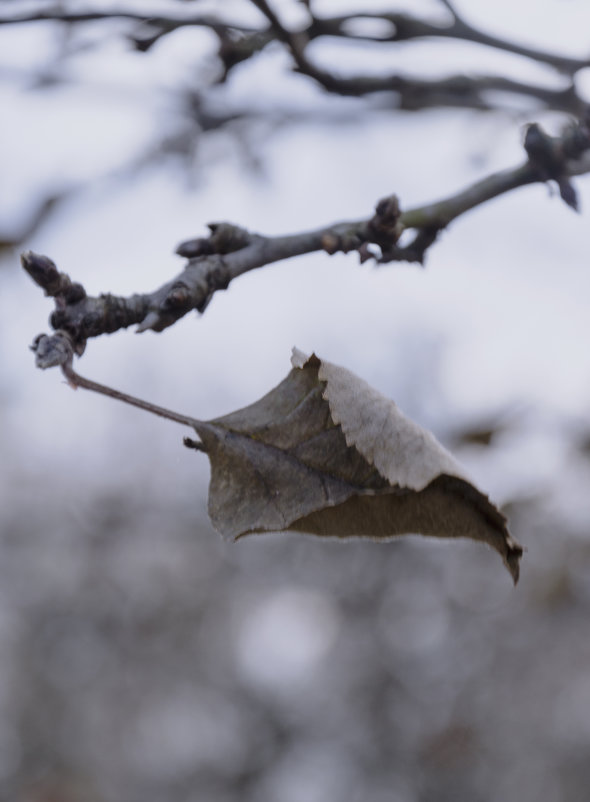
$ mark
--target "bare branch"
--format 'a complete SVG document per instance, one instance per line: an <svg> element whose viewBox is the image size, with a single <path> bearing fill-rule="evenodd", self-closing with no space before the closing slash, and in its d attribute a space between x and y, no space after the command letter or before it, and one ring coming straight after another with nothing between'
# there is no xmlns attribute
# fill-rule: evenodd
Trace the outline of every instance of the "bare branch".
<svg viewBox="0 0 590 802"><path fill-rule="evenodd" d="M269 20L271 32L290 49L298 72L312 78L328 91L338 94L357 97L375 93L393 92L399 95L399 107L407 111L433 107L456 107L489 110L495 105L486 94L494 91L520 95L538 100L547 108L581 116L586 103L578 96L573 82L563 89L557 90L500 76L480 76L456 75L437 80L425 80L398 75L344 77L316 66L306 57L305 46L308 41L323 36L337 36L349 39L362 38L350 34L346 26L355 18L351 15L321 19L314 17L307 29L296 35L284 28L266 0L250 0ZM574 59L522 46L484 33L470 26L459 17L452 6L445 2L453 17L452 25L444 27L401 13L380 14L376 13L358 14L359 19L380 19L392 25L395 33L381 39L371 38L374 42L395 42L426 37L439 37L460 39L520 55L548 65L571 76L590 64L590 60Z"/></svg>
<svg viewBox="0 0 590 802"><path fill-rule="evenodd" d="M177 14L148 16L130 10L110 11L67 11L61 5L0 18L0 25L50 20L72 24L119 18L149 25L149 31L130 35L131 39L139 49L146 50L163 36L181 27L197 26L210 28L219 38L219 56L225 69L219 80L225 80L232 68L257 53L273 40L281 41L290 51L297 71L315 80L326 90L337 94L361 96L377 92L392 92L399 95L399 107L409 110L439 106L464 107L486 110L495 106L485 94L491 90L530 97L540 101L546 108L578 115L583 104L572 82L564 88L555 90L539 84L531 84L496 75L468 76L462 75L450 76L437 81L428 81L397 74L381 77L359 75L346 78L331 70L321 69L309 59L306 51L308 42L323 37L340 37L350 41L367 40L385 45L427 37L461 40L516 54L548 66L572 78L580 70L590 65L590 59L574 58L536 48L527 47L513 41L490 35L465 22L448 0L440 1L452 13L449 24L434 23L402 12L383 13L367 12L321 18L310 14L309 25L294 33L283 26L268 0L250 0L270 22L266 30L240 24L232 24L212 15L186 13L184 9ZM381 20L391 26L392 34L381 37L351 34L351 24L358 19Z"/></svg>
<svg viewBox="0 0 590 802"><path fill-rule="evenodd" d="M342 15L323 18L316 16L305 32L310 39L327 36L386 43L390 43L425 38L450 38L488 46L498 50L515 54L549 66L570 76L589 65L590 59L578 59L534 48L530 48L509 40L490 35L468 24L453 11L453 21L447 25L433 23L402 12L381 13L377 12L368 12L355 15ZM355 18L362 19L380 20L392 26L392 34L379 37L351 34L349 28ZM444 3L449 9L451 5Z"/></svg>
<svg viewBox="0 0 590 802"><path fill-rule="evenodd" d="M500 76L470 76L459 74L436 80L409 78L394 74L387 76L360 76L343 78L311 67L306 73L331 92L349 96L361 96L374 93L393 92L399 96L399 107L404 110L415 111L426 108L445 107L472 108L486 111L499 105L493 102L489 92L502 92L533 98L541 102L545 108L581 116L587 104L579 97L573 85L557 90L510 79Z"/></svg>
<svg viewBox="0 0 590 802"><path fill-rule="evenodd" d="M103 20L124 19L149 24L168 32L187 26L214 28L222 24L216 17L201 14L195 15L190 14L178 17L166 15L150 15L130 10L124 10L76 12L66 11L59 5L52 8L47 8L29 12L7 16L0 18L0 25L20 24L30 22L53 21L71 24L91 22ZM255 33L256 29L245 26L234 26L244 32Z"/></svg>
<svg viewBox="0 0 590 802"><path fill-rule="evenodd" d="M305 54L305 42L323 36L337 36L349 39L362 38L351 35L346 26L355 18L351 15L321 19L314 17L307 29L299 34L294 34L284 28L266 0L250 0L266 16L276 37L288 46L294 59L297 71L312 78L329 91L345 95L359 96L377 92L392 91L400 94L400 108L408 110L439 106L455 106L482 109L492 109L493 105L485 96L485 92L498 91L531 97L539 100L548 108L580 115L584 105L572 83L561 91L498 76L477 76L457 75L438 80L422 80L393 74L388 76L360 76L345 78L313 65ZM359 19L380 19L392 25L394 32L388 37L370 39L375 42L395 42L426 37L438 37L458 39L488 46L525 57L550 66L570 76L590 65L590 59L575 59L524 46L485 33L467 24L446 0L442 0L453 16L452 24L444 27L402 13L380 14L376 13L358 14Z"/></svg>
<svg viewBox="0 0 590 802"><path fill-rule="evenodd" d="M176 252L189 258L185 268L177 277L151 293L121 297L105 294L96 298L88 296L83 287L59 271L49 258L28 252L21 257L23 267L48 296L55 298L56 307L50 318L52 327L67 334L76 353L81 354L88 339L136 324L139 330L163 331L193 309L203 312L216 292L227 287L234 278L260 267L296 256L322 250L329 253L357 251L362 261L372 259L382 264L396 261L423 262L426 252L435 241L439 232L457 217L497 196L532 183L553 180L557 182L562 197L572 208L577 208L576 193L570 181L572 175L590 171L590 134L586 122L571 126L559 137L547 136L537 124L529 126L524 143L528 158L521 166L492 174L458 193L440 201L404 211L400 210L397 197L393 195L380 201L370 219L339 223L314 230L280 237L264 237L228 223L210 224L210 237L188 240L179 246ZM402 246L397 243L401 235L407 229L416 232L409 244Z"/></svg>

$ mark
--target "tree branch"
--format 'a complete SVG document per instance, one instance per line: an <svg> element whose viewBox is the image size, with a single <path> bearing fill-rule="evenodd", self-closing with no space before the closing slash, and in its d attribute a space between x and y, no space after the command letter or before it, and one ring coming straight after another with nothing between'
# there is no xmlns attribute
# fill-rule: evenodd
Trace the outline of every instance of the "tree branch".
<svg viewBox="0 0 590 802"><path fill-rule="evenodd" d="M587 104L579 97L573 84L561 89L553 89L500 76L473 76L458 74L436 80L414 78L397 75L341 77L315 68L310 65L305 70L297 69L311 77L332 93L357 97L375 93L390 92L399 95L399 108L408 111L440 107L471 108L481 110L490 110L499 106L486 93L500 92L532 98L541 102L546 109L565 112L580 117Z"/></svg>
<svg viewBox="0 0 590 802"><path fill-rule="evenodd" d="M63 6L59 5L53 8L46 8L35 11L12 15L0 18L0 25L20 24L32 22L51 21L73 24L116 19L126 19L142 23L148 23L153 26L160 28L167 33L182 27L189 26L215 28L223 24L219 19L210 15L190 14L180 17L165 15L150 15L130 10L125 10L74 12L64 10ZM246 33L255 33L257 29L240 25L234 27Z"/></svg>
<svg viewBox="0 0 590 802"><path fill-rule="evenodd" d="M375 42L390 43L426 38L448 38L488 46L501 51L515 54L549 66L569 76L590 65L590 59L578 59L534 48L530 48L509 40L490 35L468 24L453 11L453 18L451 24L447 25L436 24L402 12L383 13L375 12L363 12L356 15L344 15L322 18L314 17L306 32L310 39L327 36ZM393 30L391 34L379 37L351 34L347 29L355 18L382 21L392 26ZM449 4L443 3L449 8Z"/></svg>
<svg viewBox="0 0 590 802"><path fill-rule="evenodd" d="M27 252L21 258L23 267L48 296L54 298L56 307L50 318L52 327L68 336L75 353L83 353L87 339L137 324L139 332L150 329L159 332L170 326L193 309L203 312L216 292L227 287L234 278L259 267L296 256L322 250L329 253L357 251L362 261L372 259L381 264L399 261L423 263L426 252L436 239L439 232L457 217L497 196L535 182L556 181L564 202L577 209L577 198L569 176L590 171L590 132L585 121L566 129L561 137L547 136L538 125L529 125L524 144L528 159L521 166L495 173L440 201L404 211L400 210L397 197L393 195L379 202L372 218L335 224L315 230L280 237L264 237L228 223L210 224L210 237L185 241L176 251L189 259L184 270L175 278L151 293L120 297L108 294L90 298L79 283L72 282L68 275L60 272L50 258ZM401 233L414 230L413 239L404 247L398 244ZM64 362L58 361L39 365L44 368Z"/></svg>
<svg viewBox="0 0 590 802"><path fill-rule="evenodd" d="M465 41L518 55L546 65L571 78L580 70L590 66L590 59L574 58L536 48L527 47L503 38L490 35L467 23L447 0L440 0L452 16L448 24L438 24L401 12L384 13L372 12L324 17L314 16L310 9L310 22L296 33L285 28L267 0L251 0L270 23L266 30L241 24L228 23L213 15L188 13L179 7L179 14L148 16L131 10L93 11L68 11L61 5L9 16L0 17L0 25L52 20L69 24L84 23L108 19L125 19L149 25L149 33L129 36L139 50L146 50L162 37L181 27L209 27L219 38L219 56L225 68L220 80L225 80L232 68L257 53L273 40L281 41L290 51L297 71L313 79L329 92L342 95L361 96L378 92L392 92L398 95L401 109L410 110L433 107L464 107L486 110L494 107L485 93L492 90L534 98L550 109L579 115L584 104L572 82L564 88L555 90L539 84L531 84L497 75L466 76L462 75L449 76L437 81L429 81L398 74L380 77L365 75L343 77L336 72L317 67L307 56L307 43L323 37L337 37L351 41L363 40L388 45L427 37ZM382 21L392 27L392 32L381 37L350 33L355 21L365 19Z"/></svg>
<svg viewBox="0 0 590 802"><path fill-rule="evenodd" d="M572 77L577 71L588 66L590 60L574 59L535 49L523 47L515 43L485 34L464 22L449 3L441 1L452 12L453 22L445 28L402 13L372 13L326 18L313 17L308 27L299 33L293 33L284 27L266 0L250 0L268 19L270 27L268 32L288 47L294 60L296 71L313 79L329 92L342 95L358 97L374 93L391 92L399 94L399 107L405 111L436 107L455 107L488 110L495 106L485 94L494 91L520 95L538 100L547 108L581 116L586 106L572 82L566 88L557 90L500 76L489 75L471 76L460 74L437 80L427 80L392 74L385 76L360 75L351 77L344 77L316 66L307 58L306 45L310 40L324 36L335 36L352 40L362 38L375 42L390 43L426 37L437 37L459 39L517 54L548 65ZM383 38L353 36L346 29L355 18L381 20L393 26L395 32Z"/></svg>

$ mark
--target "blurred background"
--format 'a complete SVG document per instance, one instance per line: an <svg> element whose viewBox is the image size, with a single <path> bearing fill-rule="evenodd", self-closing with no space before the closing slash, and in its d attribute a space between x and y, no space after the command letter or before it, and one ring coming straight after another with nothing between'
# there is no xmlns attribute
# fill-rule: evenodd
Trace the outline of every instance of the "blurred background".
<svg viewBox="0 0 590 802"><path fill-rule="evenodd" d="M403 209L445 197L492 172L521 164L524 125L535 120L556 135L590 95L590 70L580 66L573 79L539 60L450 37L381 43L394 30L382 20L354 18L357 11L398 11L444 26L452 19L446 2L312 1L317 17L350 14L346 37L319 37L309 45L309 59L340 76L395 74L436 81L450 75L496 75L550 92L492 90L433 103L385 91L354 98L330 93L296 72L285 46L271 42L239 62L237 45L268 24L249 0L88 1L84 12L128 12L129 16L71 22L43 20L6 24L9 17L82 11L81 4L4 0L0 4L0 446L0 798L20 802L309 802L580 801L590 785L590 499L590 419L588 226L590 178L575 179L582 212L576 216L547 185L519 189L459 218L429 251L425 271L416 265L360 266L356 256L312 254L247 274L216 295L203 316L189 315L163 334L122 332L90 342L77 368L83 375L199 418L216 417L254 401L287 375L292 345L352 369L439 437L509 517L512 533L526 548L517 589L494 552L474 543L405 538L388 544L328 542L300 535L274 534L226 544L212 528L206 515L207 457L182 447L183 428L104 398L68 388L57 371L38 372L28 347L54 308L20 268L19 253L29 248L49 256L92 294L150 292L183 269L174 249L181 240L205 235L207 222L227 220L266 234L291 233L341 220L369 217L378 199L396 191ZM527 47L582 60L590 54L590 8L583 0L457 1L457 11L479 29ZM310 22L305 2L274 0L284 24L296 31ZM171 27L138 19L147 13L173 19L206 15L217 23Z"/></svg>

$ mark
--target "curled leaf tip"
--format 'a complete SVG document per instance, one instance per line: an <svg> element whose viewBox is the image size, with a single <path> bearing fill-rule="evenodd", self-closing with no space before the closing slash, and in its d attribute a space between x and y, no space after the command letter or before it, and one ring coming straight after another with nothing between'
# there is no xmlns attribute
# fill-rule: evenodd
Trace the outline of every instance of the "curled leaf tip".
<svg viewBox="0 0 590 802"><path fill-rule="evenodd" d="M520 572L520 561L523 554L523 547L519 544L509 535L506 536L506 554L503 556L504 562L513 579L514 585L518 583Z"/></svg>
<svg viewBox="0 0 590 802"><path fill-rule="evenodd" d="M308 360L309 358L307 355L295 346L292 349L291 361L292 367L297 368L302 368Z"/></svg>

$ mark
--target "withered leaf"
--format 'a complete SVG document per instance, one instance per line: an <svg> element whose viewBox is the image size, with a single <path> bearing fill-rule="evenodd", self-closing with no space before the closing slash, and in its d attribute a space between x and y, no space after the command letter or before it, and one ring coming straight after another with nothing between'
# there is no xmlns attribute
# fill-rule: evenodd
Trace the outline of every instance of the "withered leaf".
<svg viewBox="0 0 590 802"><path fill-rule="evenodd" d="M433 435L406 417L395 404L346 369L294 349L291 372L279 385L254 404L223 417L194 424L212 465L208 512L215 527L226 537L237 538L250 533L291 530L326 536L384 539L411 533L447 538L466 537L486 543L498 551L516 583L523 548L510 537L503 514L467 479L453 457L438 442Z"/></svg>

